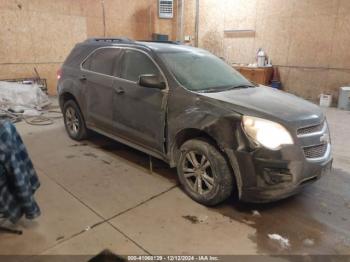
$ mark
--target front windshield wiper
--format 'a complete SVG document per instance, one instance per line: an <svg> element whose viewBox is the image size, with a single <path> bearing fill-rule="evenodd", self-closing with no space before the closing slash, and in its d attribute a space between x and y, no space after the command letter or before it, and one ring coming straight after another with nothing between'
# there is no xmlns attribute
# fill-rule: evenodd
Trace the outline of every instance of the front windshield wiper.
<svg viewBox="0 0 350 262"><path fill-rule="evenodd" d="M233 86L227 89L228 90L232 89L245 88L253 88L257 86L250 84L242 84L240 85Z"/></svg>
<svg viewBox="0 0 350 262"><path fill-rule="evenodd" d="M208 93L223 92L229 90L243 88L251 88L256 87L255 85L251 84L240 84L242 85L231 86L223 88L219 88L219 87L205 89L199 90L196 92L203 93Z"/></svg>
<svg viewBox="0 0 350 262"><path fill-rule="evenodd" d="M208 93L221 92L226 90L222 90L215 88L211 88L213 89L207 89L199 90L196 92L201 93Z"/></svg>

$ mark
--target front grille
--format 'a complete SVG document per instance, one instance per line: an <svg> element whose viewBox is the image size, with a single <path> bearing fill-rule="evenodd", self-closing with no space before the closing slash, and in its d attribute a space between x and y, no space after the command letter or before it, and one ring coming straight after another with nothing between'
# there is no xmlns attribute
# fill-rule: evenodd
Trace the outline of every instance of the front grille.
<svg viewBox="0 0 350 262"><path fill-rule="evenodd" d="M299 136L315 133L322 131L325 123L324 122L322 123L317 125L301 128L297 130L297 135Z"/></svg>
<svg viewBox="0 0 350 262"><path fill-rule="evenodd" d="M327 150L328 144L321 144L319 145L312 146L306 147L304 147L304 151L305 157L311 159L316 158L320 158L324 156L326 154Z"/></svg>

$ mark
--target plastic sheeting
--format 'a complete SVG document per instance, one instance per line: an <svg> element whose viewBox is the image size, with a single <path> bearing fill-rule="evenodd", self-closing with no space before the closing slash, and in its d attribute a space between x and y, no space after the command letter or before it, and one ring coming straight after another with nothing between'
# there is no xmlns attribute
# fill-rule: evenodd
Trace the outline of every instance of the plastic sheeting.
<svg viewBox="0 0 350 262"><path fill-rule="evenodd" d="M9 82L0 81L0 107L5 107L9 108L12 107L19 106L27 108L40 110L44 107L50 104L48 96L41 90L39 85L35 84L23 84L19 83Z"/></svg>

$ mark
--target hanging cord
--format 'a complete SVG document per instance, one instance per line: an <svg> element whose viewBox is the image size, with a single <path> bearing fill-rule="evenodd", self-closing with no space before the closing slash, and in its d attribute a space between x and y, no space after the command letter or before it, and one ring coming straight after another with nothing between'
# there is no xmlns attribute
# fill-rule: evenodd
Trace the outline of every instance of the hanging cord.
<svg viewBox="0 0 350 262"><path fill-rule="evenodd" d="M22 120L28 124L31 125L39 126L43 126L52 125L54 122L54 120L62 118L62 114L59 110L51 109L44 111L42 111L40 115L36 116L24 116L23 114L19 113L14 113L7 110L3 109L0 108L0 115L4 116L9 119L12 123L16 123L22 121Z"/></svg>
<svg viewBox="0 0 350 262"><path fill-rule="evenodd" d="M41 115L37 116L24 116L23 119L27 124L40 126L51 125L54 123L54 120L62 118L62 114L60 111L54 110L46 110L48 111L44 111Z"/></svg>
<svg viewBox="0 0 350 262"><path fill-rule="evenodd" d="M104 0L101 0L102 13L103 31L103 36L106 37L106 15L105 8L105 4Z"/></svg>
<svg viewBox="0 0 350 262"><path fill-rule="evenodd" d="M12 123L16 123L21 121L21 119L17 114L10 112L7 110L0 108L0 115L2 118L6 118L10 120Z"/></svg>
<svg viewBox="0 0 350 262"><path fill-rule="evenodd" d="M30 125L42 126L51 125L55 122L52 119L45 117L41 115L40 116L36 116L24 117L22 118L24 122L25 122Z"/></svg>

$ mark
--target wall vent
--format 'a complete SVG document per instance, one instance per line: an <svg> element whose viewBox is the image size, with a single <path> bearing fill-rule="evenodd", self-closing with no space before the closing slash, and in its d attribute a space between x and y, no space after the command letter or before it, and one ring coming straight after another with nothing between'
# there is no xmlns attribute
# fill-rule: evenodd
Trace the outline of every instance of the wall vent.
<svg viewBox="0 0 350 262"><path fill-rule="evenodd" d="M159 18L162 18L169 19L173 18L174 14L173 15L174 8L174 4L173 0L158 0L159 5L158 9L159 11Z"/></svg>

